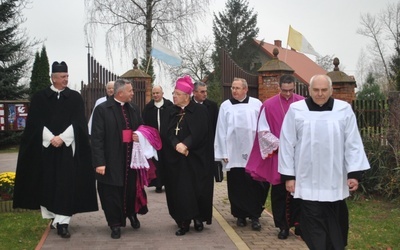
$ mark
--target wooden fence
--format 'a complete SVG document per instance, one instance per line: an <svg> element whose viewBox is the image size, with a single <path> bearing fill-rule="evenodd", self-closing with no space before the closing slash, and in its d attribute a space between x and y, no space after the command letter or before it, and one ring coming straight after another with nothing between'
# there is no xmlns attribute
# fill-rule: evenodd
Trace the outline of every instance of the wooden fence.
<svg viewBox="0 0 400 250"><path fill-rule="evenodd" d="M389 113L388 104L388 100L356 100L352 102L352 107L357 119L357 123L361 134L367 136L379 135L385 137L387 132L388 124L388 117Z"/></svg>

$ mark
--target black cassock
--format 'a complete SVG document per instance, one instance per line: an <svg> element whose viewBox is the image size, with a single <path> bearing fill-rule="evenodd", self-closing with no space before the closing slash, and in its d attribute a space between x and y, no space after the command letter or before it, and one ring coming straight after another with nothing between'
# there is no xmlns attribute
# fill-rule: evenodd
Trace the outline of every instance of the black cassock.
<svg viewBox="0 0 400 250"><path fill-rule="evenodd" d="M35 95L31 102L26 127L22 137L17 164L13 208L39 209L42 205L53 213L70 216L76 213L94 211L98 210L95 182L95 173L91 165L91 156L88 135L87 122L84 113L84 104L81 96L78 92L65 88L59 95L48 87ZM48 128L53 135L58 135L66 130L71 124L74 130L75 152L73 156L71 145L67 147L65 143L59 148L54 147L50 144L47 148L42 146L42 135L44 127Z"/></svg>
<svg viewBox="0 0 400 250"><path fill-rule="evenodd" d="M168 107L174 105L170 100L163 98L164 104L158 109L154 104L154 100L152 100L147 104L145 106L142 112L142 116L144 124L152 127L157 129L161 132L164 128L161 127L162 123L161 122L166 119L166 112ZM164 184L163 178L164 179L165 161L163 159L163 152L162 154L163 147L157 151L158 155L158 160L152 160L156 167L156 173L157 177L150 182L149 186L162 187ZM160 127L158 126L157 115L158 111L160 118Z"/></svg>
<svg viewBox="0 0 400 250"><path fill-rule="evenodd" d="M209 131L208 112L205 106L195 103L192 100L184 110L177 106L173 106L168 109L169 116L166 120L168 129L166 133L162 133L164 158L167 162L165 172L165 185L166 195L169 212L172 217L178 224L184 221L195 219L206 221L207 224L211 224L212 218L213 176L212 166L213 160L209 152L209 140L214 140L210 136ZM181 142L188 147L189 153L186 157L175 150L176 145Z"/></svg>

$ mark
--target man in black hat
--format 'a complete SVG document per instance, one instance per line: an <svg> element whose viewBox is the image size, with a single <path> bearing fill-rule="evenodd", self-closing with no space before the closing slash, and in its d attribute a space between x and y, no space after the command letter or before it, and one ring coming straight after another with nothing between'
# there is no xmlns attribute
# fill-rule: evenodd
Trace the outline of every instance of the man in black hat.
<svg viewBox="0 0 400 250"><path fill-rule="evenodd" d="M53 62L51 78L53 84L47 88L40 91L34 95L31 101L26 127L22 136L18 159L13 202L14 208L41 209L43 218L52 219L52 226L57 227L57 233L63 238L70 238L68 227L72 215L76 213L94 211L98 210L95 182L95 173L91 165L91 157L86 119L84 113L84 104L81 95L77 92L68 88L68 68L65 62Z"/></svg>

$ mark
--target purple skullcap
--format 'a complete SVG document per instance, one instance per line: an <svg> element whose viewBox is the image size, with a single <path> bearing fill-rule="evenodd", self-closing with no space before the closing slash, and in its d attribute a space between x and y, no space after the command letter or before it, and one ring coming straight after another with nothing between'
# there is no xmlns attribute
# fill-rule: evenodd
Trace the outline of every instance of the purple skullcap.
<svg viewBox="0 0 400 250"><path fill-rule="evenodd" d="M191 95L192 91L193 91L194 87L191 77L188 75L185 76L181 78L178 78L177 82L176 80L176 84L175 89L179 90L187 94Z"/></svg>

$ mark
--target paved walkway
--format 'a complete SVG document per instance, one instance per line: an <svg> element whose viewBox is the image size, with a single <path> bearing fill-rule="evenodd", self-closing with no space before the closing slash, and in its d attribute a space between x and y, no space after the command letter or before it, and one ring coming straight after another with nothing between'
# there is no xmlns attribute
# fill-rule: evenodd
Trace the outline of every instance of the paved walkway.
<svg viewBox="0 0 400 250"><path fill-rule="evenodd" d="M230 215L230 207L226 189L226 182L215 183L213 221L212 225L205 225L203 232L197 232L192 228L185 236L175 237L176 225L168 213L164 192L160 194L155 192L153 187L147 189L149 213L139 217L141 228L136 230L132 229L128 220L128 226L122 229L121 238L117 240L111 239L110 232L104 217L103 211L73 215L69 228L72 235L70 239L62 239L57 235L56 230L46 229L41 240L36 249L133 249L155 249L261 249L279 250L288 249L308 249L303 241L292 234L285 240L276 239L278 231L273 225L273 219L269 213L264 212L260 221L263 227L259 232L251 230L250 222L247 227L241 228L236 226L236 220ZM0 154L0 172L9 171L15 171L15 165L17 154L10 153Z"/></svg>

